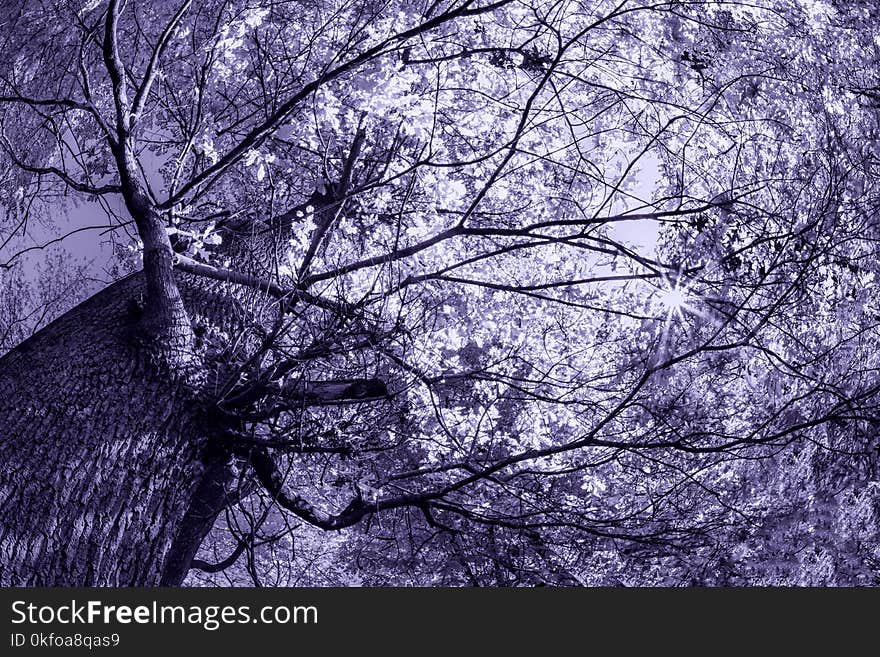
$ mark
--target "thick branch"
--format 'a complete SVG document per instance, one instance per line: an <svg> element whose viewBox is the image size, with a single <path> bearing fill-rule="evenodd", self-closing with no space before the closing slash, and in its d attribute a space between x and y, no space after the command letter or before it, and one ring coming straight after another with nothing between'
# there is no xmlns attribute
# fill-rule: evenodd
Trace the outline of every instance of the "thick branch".
<svg viewBox="0 0 880 657"><path fill-rule="evenodd" d="M272 407L265 415L270 416L292 406L322 406L374 401L387 398L389 394L385 383L379 379L347 379L316 381L307 381L300 378L271 379L266 376L246 384L223 399L224 406L243 409L258 401L272 396L280 402Z"/></svg>
<svg viewBox="0 0 880 657"><path fill-rule="evenodd" d="M202 263L180 254L175 254L175 267L190 274L243 286L259 290L285 303L290 303L296 300L318 307L348 316L354 312L354 308L348 304L330 301L296 288L286 288L266 279L250 274Z"/></svg>
<svg viewBox="0 0 880 657"><path fill-rule="evenodd" d="M61 107L85 111L92 114L92 108L88 105L68 98L56 99L38 99L26 97L22 95L17 95L13 96L0 96L0 103L15 103L28 105L34 107Z"/></svg>
<svg viewBox="0 0 880 657"><path fill-rule="evenodd" d="M141 171L130 137L130 115L127 92L127 73L119 52L118 35L118 22L121 9L119 0L110 0L106 13L104 41L102 49L103 59L111 81L116 114L116 142L114 153L126 206L135 223L144 246L144 272L147 285L147 311L145 315L145 327L149 333L162 339L168 355L178 364L189 360L193 338L191 326L173 275L173 252L167 232L150 196L139 178Z"/></svg>
<svg viewBox="0 0 880 657"><path fill-rule="evenodd" d="M351 379L349 380L330 380L309 382L297 380L290 380L280 386L279 394L286 399L311 405L331 404L344 401L365 401L381 399L388 397L388 391L385 383L378 379Z"/></svg>
<svg viewBox="0 0 880 657"><path fill-rule="evenodd" d="M344 510L336 514L326 514L316 509L310 502L298 495L284 491L284 480L275 463L267 451L260 449L253 449L250 454L250 463L260 483L280 506L290 511L310 524L326 530L337 530L354 525L367 515L378 511L407 506L421 506L425 504L424 496L416 495L407 495L391 498L385 498L372 502L366 502L360 497L354 498Z"/></svg>
<svg viewBox="0 0 880 657"><path fill-rule="evenodd" d="M289 298L296 291L286 289L271 281L246 273L218 267L197 261L178 253L174 258L174 264L176 268L191 274L203 277L239 285L259 290L275 298L282 300Z"/></svg>
<svg viewBox="0 0 880 657"><path fill-rule="evenodd" d="M200 559L193 559L190 565L190 569L194 569L209 573L216 573L221 572L234 564L245 551L249 541L253 538L250 535L238 540L236 547L229 556L217 563L213 564Z"/></svg>
<svg viewBox="0 0 880 657"><path fill-rule="evenodd" d="M116 111L116 117L117 141L121 147L127 141L129 118L124 64L121 59L118 49L118 20L121 9L118 0L110 0L105 23L105 37L103 47L103 58L112 83L113 95Z"/></svg>
<svg viewBox="0 0 880 657"><path fill-rule="evenodd" d="M17 167L24 171L38 175L51 175L60 179L66 186L75 191L86 194L97 196L114 193L121 193L122 189L120 185L112 184L97 186L82 182L75 179L63 170L53 166L43 167L29 165L18 158L8 140L4 136L4 142L5 150Z"/></svg>

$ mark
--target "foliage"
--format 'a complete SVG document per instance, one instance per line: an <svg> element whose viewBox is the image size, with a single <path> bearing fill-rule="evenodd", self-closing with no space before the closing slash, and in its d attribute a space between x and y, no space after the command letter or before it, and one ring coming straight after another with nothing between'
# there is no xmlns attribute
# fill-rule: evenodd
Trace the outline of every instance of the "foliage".
<svg viewBox="0 0 880 657"><path fill-rule="evenodd" d="M208 396L230 447L238 484L201 555L213 561L244 555L219 574L191 573L192 583L522 585L549 584L876 584L880 562L877 451L878 336L877 257L879 164L876 11L871 4L814 0L582 2L357 0L150 2L28 2L11 9L0 79L0 123L10 172L1 183L9 221L48 213L63 193L98 199L119 230L133 231L128 185L141 185L175 246L179 268L281 290L272 315L255 309L238 336L222 335L202 358L226 381ZM317 381L381 380L388 390L357 404L292 402L289 392ZM122 71L117 81L107 54L113 12ZM122 144L130 144L136 169L124 163Z"/></svg>

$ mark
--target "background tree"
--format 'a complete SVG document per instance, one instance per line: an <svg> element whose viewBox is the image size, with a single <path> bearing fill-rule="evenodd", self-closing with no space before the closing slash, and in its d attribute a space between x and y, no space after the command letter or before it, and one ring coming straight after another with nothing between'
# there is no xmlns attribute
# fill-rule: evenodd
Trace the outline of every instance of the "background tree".
<svg viewBox="0 0 880 657"><path fill-rule="evenodd" d="M260 583L592 584L597 583L873 583L877 575L876 357L873 273L877 182L876 45L869 7L783 0L754 4L703 2L220 2L110 2L27 3L7 8L0 123L9 173L3 184L10 232L23 233L70 194L103 209L113 230L130 233L143 265L14 348L0 362L2 440L0 579L7 583L177 584L190 569ZM821 62L831 43L840 55Z"/></svg>

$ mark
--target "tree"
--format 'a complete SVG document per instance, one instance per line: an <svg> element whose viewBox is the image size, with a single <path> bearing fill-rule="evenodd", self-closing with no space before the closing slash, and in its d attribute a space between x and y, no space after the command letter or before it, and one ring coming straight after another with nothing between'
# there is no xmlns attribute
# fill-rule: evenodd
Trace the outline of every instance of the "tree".
<svg viewBox="0 0 880 657"><path fill-rule="evenodd" d="M845 540L823 539L834 582L867 583L877 578L877 482L874 276L878 151L871 64L878 61L868 7L788 0L751 4L707 2L338 1L68 2L10 4L0 77L0 126L8 173L2 184L10 235L72 198L102 208L115 231L131 233L136 271L68 311L0 359L1 425L0 581L15 584L179 584L191 569L243 573L260 584L280 561L269 552L309 526L330 534L338 555L369 564L370 582L404 568L419 582L484 584L789 581L804 569L759 572L763 549L794 559L806 536L844 530ZM786 534L796 509L779 498L796 491L816 507ZM839 59L814 72L818 53L830 42L845 43ZM842 490L859 498L833 523ZM376 545L397 545L391 558Z"/></svg>

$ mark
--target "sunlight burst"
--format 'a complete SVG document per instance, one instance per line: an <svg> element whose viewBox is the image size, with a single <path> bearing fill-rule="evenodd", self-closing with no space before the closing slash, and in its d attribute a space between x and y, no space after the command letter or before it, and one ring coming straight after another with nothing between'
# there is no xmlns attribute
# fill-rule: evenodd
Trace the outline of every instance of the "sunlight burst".
<svg viewBox="0 0 880 657"><path fill-rule="evenodd" d="M703 318L707 317L699 308L700 295L682 279L672 280L667 278L664 285L657 290L659 304L665 309L667 323L675 320L680 322L685 320L686 315L693 315Z"/></svg>
<svg viewBox="0 0 880 657"><path fill-rule="evenodd" d="M686 292L677 286L666 289L662 292L660 298L661 303L668 309L672 311L679 310L686 306L688 298Z"/></svg>

